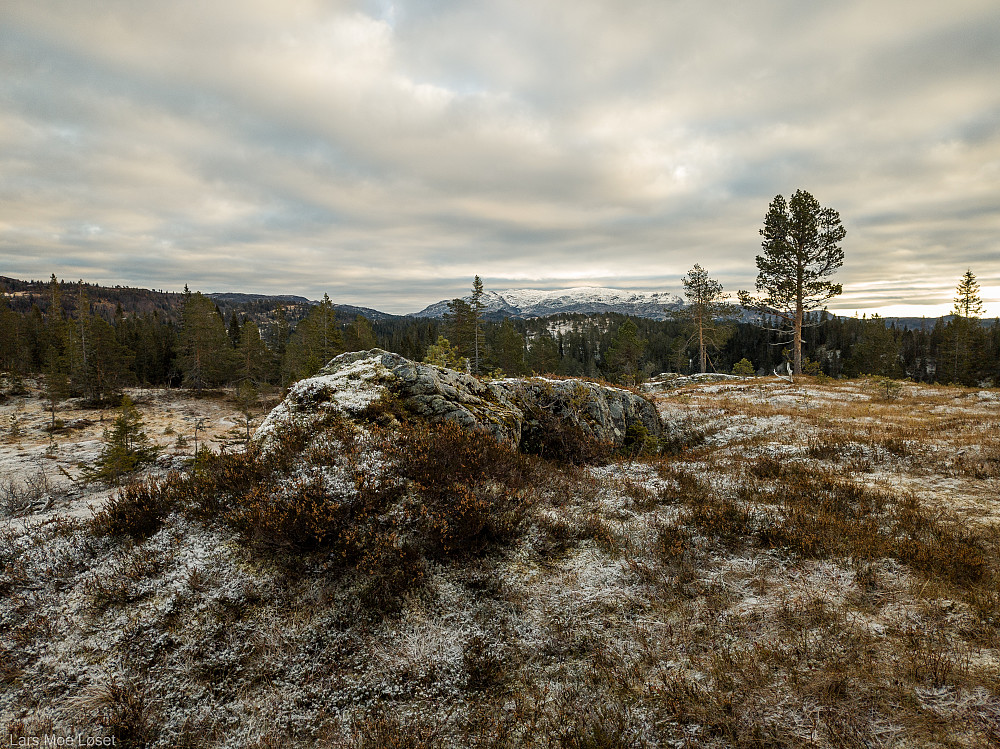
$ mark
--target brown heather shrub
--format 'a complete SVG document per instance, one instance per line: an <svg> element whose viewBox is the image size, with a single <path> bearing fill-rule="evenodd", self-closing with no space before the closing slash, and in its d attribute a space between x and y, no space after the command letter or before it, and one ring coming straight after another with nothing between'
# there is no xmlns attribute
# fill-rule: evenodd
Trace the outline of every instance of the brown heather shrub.
<svg viewBox="0 0 1000 749"><path fill-rule="evenodd" d="M707 501L711 493L711 486L691 471L666 461L662 461L657 464L657 472L659 477L672 485L660 491L660 499L666 502L677 502L681 503Z"/></svg>
<svg viewBox="0 0 1000 749"><path fill-rule="evenodd" d="M894 558L920 571L936 575L957 584L967 586L983 580L988 570L981 543L941 513L932 518L912 496L898 498L884 491L861 486L830 473L799 466L782 466L773 482L754 480L757 474L773 475L772 466L758 462L748 467L746 480L737 493L737 501L724 497L703 496L689 505L688 520L705 533L729 545L742 541L767 548L786 548L801 556L817 558L841 555L859 562L887 557ZM755 505L775 505L778 512L754 515L749 508Z"/></svg>
<svg viewBox="0 0 1000 749"><path fill-rule="evenodd" d="M87 700L90 707L96 708L99 723L115 741L115 746L127 749L140 749L147 746L155 739L158 732L156 728L156 718L151 700L143 687L134 682L120 681L111 677L108 683L91 693Z"/></svg>
<svg viewBox="0 0 1000 749"><path fill-rule="evenodd" d="M97 611L102 611L111 606L118 606L127 604L145 597L148 593L141 592L138 587L143 580L156 576L163 569L163 563L159 556L140 553L136 547L132 547L114 559L108 572L103 574L92 572L85 582L83 588L92 608Z"/></svg>
<svg viewBox="0 0 1000 749"><path fill-rule="evenodd" d="M389 449L389 455L399 476L410 481L420 500L419 510L427 537L435 553L447 556L457 553L481 551L490 542L509 542L520 532L527 511L536 470L530 459L509 448L482 432L468 432L452 422L429 426L421 425L405 430Z"/></svg>
<svg viewBox="0 0 1000 749"><path fill-rule="evenodd" d="M216 454L206 453L193 474L186 476L176 484L175 491L187 515L199 519L217 519L232 509L234 500L244 496L270 480L283 463L280 453L273 458L263 459L257 446L252 446L244 452Z"/></svg>
<svg viewBox="0 0 1000 749"><path fill-rule="evenodd" d="M611 461L616 451L613 443L598 441L589 435L578 425L540 406L534 406L529 409L528 418L524 423L519 450L525 454L536 455L545 459L572 465L605 464Z"/></svg>
<svg viewBox="0 0 1000 749"><path fill-rule="evenodd" d="M15 658L15 654L8 648L0 643L0 685L8 685L14 683L21 673L21 669Z"/></svg>
<svg viewBox="0 0 1000 749"><path fill-rule="evenodd" d="M404 723L387 712L356 720L352 725L353 741L350 745L352 749L436 749L444 745L437 735L440 729L424 724Z"/></svg>
<svg viewBox="0 0 1000 749"><path fill-rule="evenodd" d="M91 529L95 534L117 537L128 537L134 540L143 540L155 534L162 526L168 515L178 507L177 487L181 482L179 475L171 474L165 479L151 478L131 480L117 491L91 521Z"/></svg>
<svg viewBox="0 0 1000 749"><path fill-rule="evenodd" d="M674 563L689 555L692 549L692 540L689 532L683 526L664 524L657 527L654 543L654 550L658 558L669 563Z"/></svg>
<svg viewBox="0 0 1000 749"><path fill-rule="evenodd" d="M771 456L762 456L751 463L747 465L747 472L756 479L777 479L783 474L783 465L781 461Z"/></svg>
<svg viewBox="0 0 1000 749"><path fill-rule="evenodd" d="M820 436L815 438L810 437L808 441L807 451L807 455L811 458L819 460L827 460L836 461L841 458L849 441L837 436Z"/></svg>
<svg viewBox="0 0 1000 749"><path fill-rule="evenodd" d="M563 749L639 749L648 746L648 742L629 725L633 721L632 712L627 705L606 705L580 710L575 708L571 714L565 716L553 746Z"/></svg>
<svg viewBox="0 0 1000 749"><path fill-rule="evenodd" d="M696 496L688 504L688 511L681 516L681 522L694 526L706 536L730 548L738 546L750 538L754 532L756 526L754 516L748 503L724 497Z"/></svg>
<svg viewBox="0 0 1000 749"><path fill-rule="evenodd" d="M943 523L941 513L932 518L913 496L908 496L897 509L895 518L899 535L893 548L896 558L916 569L940 575L962 586L980 582L989 571L981 544L971 535L960 530L956 522Z"/></svg>
<svg viewBox="0 0 1000 749"><path fill-rule="evenodd" d="M468 639L463 648L463 666L466 676L466 688L471 691L483 691L502 687L507 679L507 664L504 657L503 649L499 647L497 643L491 643L483 634L476 634Z"/></svg>

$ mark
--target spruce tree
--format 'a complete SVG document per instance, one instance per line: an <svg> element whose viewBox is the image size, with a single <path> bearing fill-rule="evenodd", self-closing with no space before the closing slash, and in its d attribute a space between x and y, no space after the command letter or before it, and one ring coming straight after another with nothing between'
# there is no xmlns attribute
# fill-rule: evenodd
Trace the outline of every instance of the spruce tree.
<svg viewBox="0 0 1000 749"><path fill-rule="evenodd" d="M375 334L371 324L368 319L359 314L352 323L350 323L344 331L344 342L346 351L365 351L377 347L377 343Z"/></svg>
<svg viewBox="0 0 1000 749"><path fill-rule="evenodd" d="M525 350L524 339L509 319L504 319L497 335L496 343L493 349L493 358L496 366L508 375L519 375L525 372Z"/></svg>
<svg viewBox="0 0 1000 749"><path fill-rule="evenodd" d="M484 289L480 276L476 275L473 282L472 293L469 305L471 316L470 323L472 328L473 346L472 369L474 375L480 375L481 354L480 346L482 329L482 317L485 306L482 300Z"/></svg>
<svg viewBox="0 0 1000 749"><path fill-rule="evenodd" d="M967 318L976 318L986 311L980 295L980 288L974 273L969 268L963 276L956 289L957 295L954 299L953 314Z"/></svg>
<svg viewBox="0 0 1000 749"><path fill-rule="evenodd" d="M179 340L179 361L185 383L198 389L221 384L228 379L232 362L232 350L227 332L217 305L199 292L190 293L185 286L185 296Z"/></svg>
<svg viewBox="0 0 1000 749"><path fill-rule="evenodd" d="M606 352L605 363L608 374L619 382L629 385L638 384L642 378L642 358L648 343L646 339L640 338L638 334L638 327L632 319L626 319L619 328Z"/></svg>
<svg viewBox="0 0 1000 749"><path fill-rule="evenodd" d="M939 369L949 374L948 381L971 386L988 374L988 366L983 357L986 347L986 337L978 318L985 310L976 276L968 268L957 286L954 300L953 317L946 325L944 343L942 347L943 361L939 363Z"/></svg>
<svg viewBox="0 0 1000 749"><path fill-rule="evenodd" d="M122 399L118 415L109 430L104 431L102 449L94 463L86 472L88 478L104 481L105 483L118 485L123 476L135 470L142 464L152 462L160 449L152 445L144 430L144 423L141 415L131 399L126 395Z"/></svg>
<svg viewBox="0 0 1000 749"><path fill-rule="evenodd" d="M311 308L307 316L296 325L287 348L283 372L288 382L312 376L336 356L344 352L343 338L336 320L336 314L329 296L324 294L323 300Z"/></svg>

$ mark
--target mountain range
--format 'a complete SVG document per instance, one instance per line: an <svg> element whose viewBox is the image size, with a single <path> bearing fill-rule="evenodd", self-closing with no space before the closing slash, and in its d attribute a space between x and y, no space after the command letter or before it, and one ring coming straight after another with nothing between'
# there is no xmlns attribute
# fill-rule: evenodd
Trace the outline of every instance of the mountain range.
<svg viewBox="0 0 1000 749"><path fill-rule="evenodd" d="M577 287L553 290L521 289L506 289L484 292L482 299L485 309L484 318L499 319L504 317L527 318L542 317L555 314L594 314L614 312L634 316L661 320L666 318L669 311L683 306L682 298L670 293L650 293L599 287ZM442 318L448 310L449 300L442 300L411 315L415 317Z"/></svg>

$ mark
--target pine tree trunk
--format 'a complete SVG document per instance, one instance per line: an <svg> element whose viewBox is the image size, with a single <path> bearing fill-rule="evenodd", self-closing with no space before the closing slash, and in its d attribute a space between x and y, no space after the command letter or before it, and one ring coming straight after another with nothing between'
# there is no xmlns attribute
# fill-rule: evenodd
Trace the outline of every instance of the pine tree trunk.
<svg viewBox="0 0 1000 749"><path fill-rule="evenodd" d="M699 331L699 342L700 364L700 373L706 373L707 368L706 359L706 347L704 339L703 327L703 320L700 315L698 319Z"/></svg>
<svg viewBox="0 0 1000 749"><path fill-rule="evenodd" d="M801 301L796 308L796 314L794 326L793 367L793 373L796 375L802 375L802 355L801 351L802 345L802 330L804 313Z"/></svg>

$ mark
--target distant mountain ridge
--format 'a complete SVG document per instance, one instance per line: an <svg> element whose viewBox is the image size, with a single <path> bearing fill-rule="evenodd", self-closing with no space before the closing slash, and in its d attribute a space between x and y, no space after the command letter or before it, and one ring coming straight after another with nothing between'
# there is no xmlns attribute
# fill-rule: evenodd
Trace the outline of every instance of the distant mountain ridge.
<svg viewBox="0 0 1000 749"><path fill-rule="evenodd" d="M535 318L558 314L599 314L612 312L639 317L662 320L667 318L668 312L684 305L680 296L666 292L644 292L598 287L575 287L555 290L521 289L505 289L484 292L485 317L492 319L507 317L524 318ZM416 317L442 318L448 310L448 303L452 300L443 300L410 315Z"/></svg>

